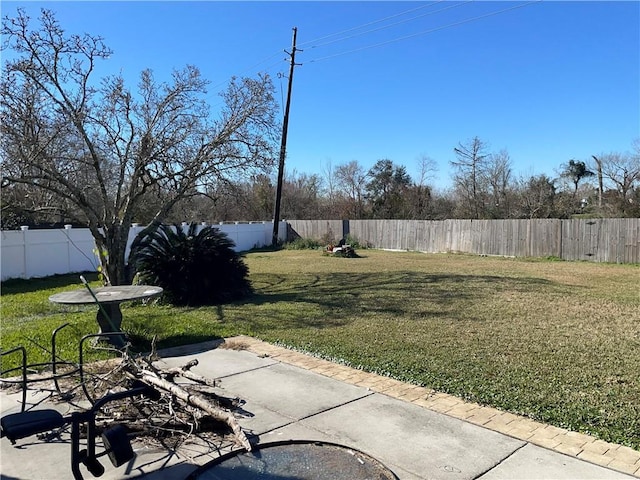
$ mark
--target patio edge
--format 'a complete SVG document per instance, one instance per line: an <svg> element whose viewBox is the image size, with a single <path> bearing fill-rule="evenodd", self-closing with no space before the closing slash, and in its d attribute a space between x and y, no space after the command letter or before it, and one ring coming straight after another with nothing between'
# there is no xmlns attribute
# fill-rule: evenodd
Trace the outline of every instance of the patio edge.
<svg viewBox="0 0 640 480"><path fill-rule="evenodd" d="M249 336L238 336L225 339L223 348L247 350L257 355L267 357L360 387L468 422L511 437L591 463L640 478L640 452L629 447L603 441L592 436L541 423L528 418L463 400L454 396L342 365L307 354L265 342Z"/></svg>

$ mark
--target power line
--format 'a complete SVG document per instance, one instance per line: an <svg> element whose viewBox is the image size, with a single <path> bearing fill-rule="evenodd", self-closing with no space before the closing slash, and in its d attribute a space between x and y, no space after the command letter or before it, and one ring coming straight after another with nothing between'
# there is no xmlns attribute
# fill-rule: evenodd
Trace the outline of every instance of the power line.
<svg viewBox="0 0 640 480"><path fill-rule="evenodd" d="M463 20L427 30L386 41L346 51L310 60L308 63L313 63L344 55L361 51L382 46L404 40L431 33L486 18L506 12L524 7L532 4L541 2L543 0L533 0L523 4L492 12L482 15Z"/></svg>
<svg viewBox="0 0 640 480"><path fill-rule="evenodd" d="M383 30L389 28L406 23L421 18L438 13L470 3L475 0L467 0L467 1L453 5L437 10L430 12L397 22L373 29L362 32L346 37L315 45L310 48L315 48L324 46L328 45L353 38L370 33Z"/></svg>
<svg viewBox="0 0 640 480"><path fill-rule="evenodd" d="M329 38L347 33L372 25L383 22L390 19L394 18L416 11L426 8L441 2L445 0L439 0L429 4L418 7L402 12L377 20L370 22L366 23L362 25L350 28L349 29L326 35L322 37L305 42L300 45L303 46L318 42Z"/></svg>
<svg viewBox="0 0 640 480"><path fill-rule="evenodd" d="M338 32L326 35L303 43L302 46L321 41L325 39L333 37L361 29L368 26L377 24L395 18L427 8L442 2L446 0L437 0L426 5L422 5L418 7L395 14ZM340 41L363 35L411 21L419 18L453 8L473 1L475 0L467 0L466 2L414 17L385 26L363 32L340 39L333 40L322 44L314 45L310 48L315 48L339 42ZM278 56L282 52L277 52L261 60L252 66L235 75L239 77L249 72L254 73L255 68ZM272 63L262 70L267 71L287 60L286 58ZM227 84L229 81L222 81L212 87L214 90Z"/></svg>
<svg viewBox="0 0 640 480"><path fill-rule="evenodd" d="M322 40L347 33L372 25L376 24L429 7L442 2L446 0L438 0L431 3L392 15L386 17L381 19L366 23L362 25L338 32L326 35L316 39L302 43L300 46L302 46L317 42ZM236 76L240 76L250 71L253 71L256 67L282 54L278 52L267 57L241 72ZM441 11L440 9L439 11L432 12L395 23L386 27L381 27L380 29L386 28L410 21L420 17ZM273 63L263 69L266 71L277 65L288 60L284 59ZM341 38L327 43L313 46L312 48L341 41ZM227 83L226 82L222 82L214 87L214 89ZM363 35L372 31L367 31L353 36ZM474 0L467 0L467 3ZM446 7L450 8L454 7Z"/></svg>

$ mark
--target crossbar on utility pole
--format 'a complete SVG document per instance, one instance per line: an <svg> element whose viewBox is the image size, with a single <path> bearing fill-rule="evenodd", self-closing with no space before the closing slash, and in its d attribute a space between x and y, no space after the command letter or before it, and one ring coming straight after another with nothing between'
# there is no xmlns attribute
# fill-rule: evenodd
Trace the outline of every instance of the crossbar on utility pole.
<svg viewBox="0 0 640 480"><path fill-rule="evenodd" d="M295 63L297 27L293 27L292 50L290 56L290 68L288 80L288 90L283 122L282 135L279 159L278 176L277 182L274 215L274 220L272 242L273 247L277 246L278 240L278 235L280 216L280 206L282 194L282 189L286 151L289 113L290 107L292 86Z"/></svg>

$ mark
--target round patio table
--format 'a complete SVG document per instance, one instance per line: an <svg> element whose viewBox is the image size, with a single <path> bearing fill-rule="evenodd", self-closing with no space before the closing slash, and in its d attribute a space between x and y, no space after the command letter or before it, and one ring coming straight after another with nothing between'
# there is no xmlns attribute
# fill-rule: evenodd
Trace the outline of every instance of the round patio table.
<svg viewBox="0 0 640 480"><path fill-rule="evenodd" d="M121 302L148 299L159 295L164 291L161 287L145 285L124 285L120 286L101 287L93 289L95 300L88 289L82 289L58 293L50 296L49 301L60 304L78 305L87 304L96 304L96 298L98 302L97 322L100 328L100 333L106 333L121 332L122 314L120 307ZM110 342L119 347L124 346L124 341L120 336L116 335L109 337Z"/></svg>

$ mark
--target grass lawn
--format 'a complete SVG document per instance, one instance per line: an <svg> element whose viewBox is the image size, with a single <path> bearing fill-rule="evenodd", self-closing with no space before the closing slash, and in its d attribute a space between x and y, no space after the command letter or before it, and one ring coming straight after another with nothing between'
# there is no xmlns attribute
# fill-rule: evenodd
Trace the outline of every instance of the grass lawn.
<svg viewBox="0 0 640 480"><path fill-rule="evenodd" d="M359 250L356 259L326 257L316 250L285 250L276 252L252 252L245 256L256 295L247 301L219 307L181 308L159 305L123 305L123 328L132 335L140 349L148 348L152 336L157 335L160 347L246 334L367 370L429 387L487 405L640 449L640 266L531 260ZM65 321L74 326L61 334L62 356L77 358L75 343L79 335L96 332L95 307L64 307L48 303L48 295L67 289L82 288L76 274L39 280L5 282L2 286L2 349L22 343L30 349L30 362L45 356L51 330Z"/></svg>

